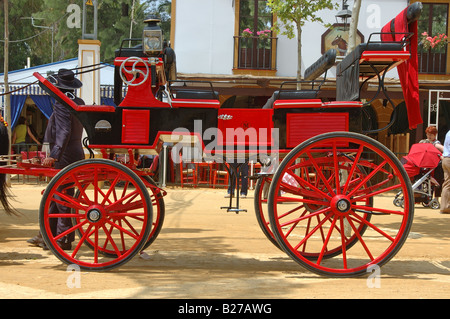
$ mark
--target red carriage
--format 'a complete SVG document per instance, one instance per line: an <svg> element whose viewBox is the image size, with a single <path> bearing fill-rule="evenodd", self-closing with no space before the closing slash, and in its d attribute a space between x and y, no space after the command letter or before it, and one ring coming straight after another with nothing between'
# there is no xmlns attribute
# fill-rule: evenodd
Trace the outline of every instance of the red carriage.
<svg viewBox="0 0 450 319"><path fill-rule="evenodd" d="M384 265L399 251L407 237L413 220L414 196L409 179L402 165L392 152L379 142L362 133L362 104L359 100L360 79L378 79L382 91L384 75L388 70L416 57L409 43L411 34L405 33L395 41L371 41L361 45L337 65L337 101L323 102L318 96L322 81L315 80L335 63L336 51L329 51L305 72L308 88L304 82L300 91L289 87L289 82L273 95L273 107L262 109L222 109L212 85L204 90L192 90L176 82L168 83L165 78L163 60L160 56L161 35L151 31L141 47L121 49L116 52L116 107L101 105L78 105L51 84L51 80L35 74L41 87L71 110L83 124L88 136L87 148L100 151L104 158L91 158L77 162L59 171L24 161L0 168L0 172L50 176L51 180L44 192L39 210L40 229L46 243L53 253L63 262L91 270L106 270L122 265L151 244L158 235L164 220L164 190L157 186L148 172L137 168L136 154L143 154L155 148L159 140L175 143L174 149L179 152L196 140L203 154L217 161L241 163L253 159L260 161L263 167L257 182L254 207L261 228L268 239L301 265L316 273L332 276L352 276L366 273L371 267ZM404 199L403 207L383 207L376 199L380 196L390 196L401 191ZM71 218L73 227L63 234L52 234L51 225L58 218ZM58 238L73 232L77 238L72 249L66 252L57 245ZM71 214L48 214L50 204L71 207ZM116 152L130 154L128 163L119 163L111 160ZM240 212L238 202L234 207L231 197L228 211ZM123 81L129 86L125 98L121 96Z"/></svg>

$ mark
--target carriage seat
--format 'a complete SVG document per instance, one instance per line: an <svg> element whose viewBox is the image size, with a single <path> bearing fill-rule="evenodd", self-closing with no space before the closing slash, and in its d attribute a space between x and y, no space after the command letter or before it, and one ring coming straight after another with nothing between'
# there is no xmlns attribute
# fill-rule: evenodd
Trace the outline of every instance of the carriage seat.
<svg viewBox="0 0 450 319"><path fill-rule="evenodd" d="M364 52L369 51L373 52L390 51L403 51L405 43L403 42L371 42L365 43L360 44L341 61L337 66L337 74L338 76L355 63L360 60Z"/></svg>
<svg viewBox="0 0 450 319"><path fill-rule="evenodd" d="M321 105L321 100L317 98L319 90L281 90L279 91L275 91L262 108L264 109L277 108L281 105L291 105L291 107L297 107L301 104L304 104L300 101L304 100L311 102L319 102ZM283 103L282 101L288 101L287 103Z"/></svg>
<svg viewBox="0 0 450 319"><path fill-rule="evenodd" d="M175 96L172 100L172 107L177 108L181 107L204 108L214 108L218 109L220 107L220 103L218 99L219 93L215 91L209 90L178 90L173 92Z"/></svg>
<svg viewBox="0 0 450 319"><path fill-rule="evenodd" d="M303 90L287 90L275 91L274 94L275 101L278 100L297 100L312 99L316 99L319 91L317 90L305 90L301 89Z"/></svg>
<svg viewBox="0 0 450 319"><path fill-rule="evenodd" d="M333 66L334 66L337 54L336 49L330 49L309 67L305 70L304 77L304 81L292 81L284 82L281 87L287 83L301 83L310 85L310 89L292 90L283 90L275 91L262 108L265 109L270 108L274 108L276 101L283 100L314 100L318 99L318 94L320 90L320 86L314 85L315 79L324 73ZM322 82L322 84L325 80L325 76ZM292 105L292 102L287 104Z"/></svg>
<svg viewBox="0 0 450 319"><path fill-rule="evenodd" d="M203 90L205 91L189 90L176 90L178 91L174 92L176 95L176 99L192 99L197 100L195 99L206 100L217 100L219 95L219 93L215 91Z"/></svg>

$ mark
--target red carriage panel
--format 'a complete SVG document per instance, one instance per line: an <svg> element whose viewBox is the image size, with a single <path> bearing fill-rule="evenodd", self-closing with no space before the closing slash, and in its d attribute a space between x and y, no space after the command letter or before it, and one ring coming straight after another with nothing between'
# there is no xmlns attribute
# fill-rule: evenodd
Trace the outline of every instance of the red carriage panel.
<svg viewBox="0 0 450 319"><path fill-rule="evenodd" d="M157 81L156 80L157 74L163 72L163 62L159 59L152 59L152 64L148 59L144 60L144 58L127 58L117 57L114 62L115 67L119 69L115 72L121 73L128 82L129 88L126 95L119 106L126 107L170 107L170 105L155 98L155 94L158 89Z"/></svg>
<svg viewBox="0 0 450 319"><path fill-rule="evenodd" d="M272 133L273 123L272 119L273 111L272 109L219 109L218 114L218 129L223 135L223 144L221 144L219 139L219 145L256 146L268 146L272 145ZM244 134L248 134L244 138L238 137L239 129L243 130Z"/></svg>
<svg viewBox="0 0 450 319"><path fill-rule="evenodd" d="M286 141L286 145L288 148L292 148L310 138L320 134L337 131L348 131L349 124L348 126L349 113L344 113L288 113L286 120L286 128L287 132Z"/></svg>
<svg viewBox="0 0 450 319"><path fill-rule="evenodd" d="M150 114L150 110L146 110L124 109L122 115L122 143L127 144L149 144L149 132Z"/></svg>

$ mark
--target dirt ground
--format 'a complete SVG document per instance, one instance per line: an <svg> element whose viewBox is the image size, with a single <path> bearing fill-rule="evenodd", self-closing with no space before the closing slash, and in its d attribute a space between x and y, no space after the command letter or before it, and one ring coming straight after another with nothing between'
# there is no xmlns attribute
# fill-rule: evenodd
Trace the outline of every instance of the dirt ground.
<svg viewBox="0 0 450 319"><path fill-rule="evenodd" d="M67 267L49 252L27 244L26 240L38 233L38 207L45 185L13 184L12 192L15 196L14 206L23 213L23 217L10 217L0 211L0 297L5 299L14 298L58 299L63 298L91 299L102 298L175 298L179 299L218 298L284 299L347 298L375 299L382 298L449 298L450 291L450 215L442 215L437 211L416 205L415 218L410 237L395 258L382 268L379 284L375 287L371 286L367 276L347 279L324 278L305 270L267 240L258 226L253 207L253 193L241 201L242 207L248 209L247 213L229 213L219 208L227 204L223 189L166 188L168 194L165 198L166 216L163 228L158 238L145 252L149 258L136 257L118 269L102 272L80 272L76 286L69 279L73 272L68 272Z"/></svg>

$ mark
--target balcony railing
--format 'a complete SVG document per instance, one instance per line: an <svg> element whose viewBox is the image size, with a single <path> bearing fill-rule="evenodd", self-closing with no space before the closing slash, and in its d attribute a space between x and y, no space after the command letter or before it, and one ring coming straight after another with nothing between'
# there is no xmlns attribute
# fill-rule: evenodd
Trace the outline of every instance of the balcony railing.
<svg viewBox="0 0 450 319"><path fill-rule="evenodd" d="M419 73L436 74L446 74L447 64L447 52L438 52L426 51L424 52L418 52L418 59Z"/></svg>
<svg viewBox="0 0 450 319"><path fill-rule="evenodd" d="M256 36L245 37L241 36L234 36L235 46L235 63L234 67L240 69L276 70L276 58L277 38L273 37L263 38Z"/></svg>

